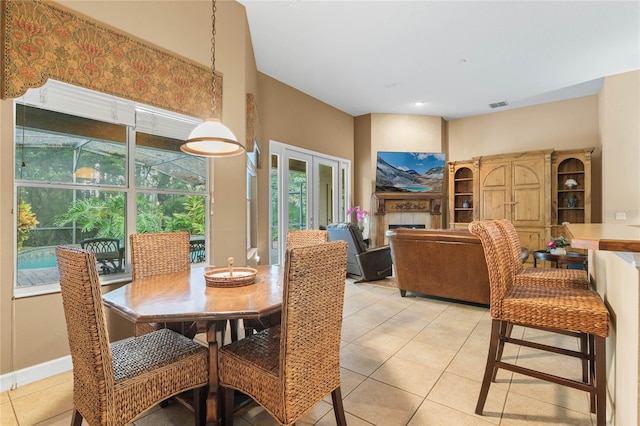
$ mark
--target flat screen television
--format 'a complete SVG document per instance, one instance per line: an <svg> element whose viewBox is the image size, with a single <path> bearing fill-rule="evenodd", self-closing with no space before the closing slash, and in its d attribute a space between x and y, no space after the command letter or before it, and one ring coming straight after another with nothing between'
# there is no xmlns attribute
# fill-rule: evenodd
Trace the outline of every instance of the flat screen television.
<svg viewBox="0 0 640 426"><path fill-rule="evenodd" d="M443 187L445 164L445 153L412 152L377 152L376 181L376 192L434 193L443 193Z"/></svg>

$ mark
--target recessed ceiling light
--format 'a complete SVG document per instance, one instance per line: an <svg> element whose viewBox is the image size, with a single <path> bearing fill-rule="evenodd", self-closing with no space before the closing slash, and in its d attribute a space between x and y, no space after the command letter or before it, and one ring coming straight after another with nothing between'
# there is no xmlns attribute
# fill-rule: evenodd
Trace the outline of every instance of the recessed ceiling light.
<svg viewBox="0 0 640 426"><path fill-rule="evenodd" d="M426 105L426 102L422 101L416 101L412 104L417 107Z"/></svg>

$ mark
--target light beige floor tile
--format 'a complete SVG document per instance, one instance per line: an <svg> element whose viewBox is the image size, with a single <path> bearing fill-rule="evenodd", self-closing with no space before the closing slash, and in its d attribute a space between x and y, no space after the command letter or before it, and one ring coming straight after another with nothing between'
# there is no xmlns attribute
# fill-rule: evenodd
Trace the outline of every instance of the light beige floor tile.
<svg viewBox="0 0 640 426"><path fill-rule="evenodd" d="M427 397L427 399L476 417L475 409L481 385L482 383L447 373L444 373L433 388ZM477 416L481 420L497 424L499 423L507 392L503 389L496 386L491 386L489 391L484 410L484 416Z"/></svg>
<svg viewBox="0 0 640 426"><path fill-rule="evenodd" d="M348 426L370 426L375 425L357 417L349 413L345 412L345 416L346 422ZM336 426L337 424L335 420L335 415L333 411L331 411L324 416L315 426Z"/></svg>
<svg viewBox="0 0 640 426"><path fill-rule="evenodd" d="M422 342L439 346L457 351L464 344L470 333L462 333L456 330L450 330L432 327L433 322L420 332L414 339L414 341Z"/></svg>
<svg viewBox="0 0 640 426"><path fill-rule="evenodd" d="M486 356L482 356L480 357L466 353L459 352L454 358L446 370L446 372L473 380L479 382L483 380L486 364ZM496 382L492 383L491 386L497 386L507 390L509 387L513 373L503 369L499 369L496 379Z"/></svg>
<svg viewBox="0 0 640 426"><path fill-rule="evenodd" d="M346 411L358 417L376 425L393 426L405 426L422 402L423 398L402 390L380 382L368 378L364 383L352 392L348 397L344 399L344 407Z"/></svg>
<svg viewBox="0 0 640 426"><path fill-rule="evenodd" d="M477 417L461 412L449 407L427 400L425 400L407 426L424 426L428 425L449 426L482 425L491 425L492 423L482 420Z"/></svg>
<svg viewBox="0 0 640 426"><path fill-rule="evenodd" d="M52 386L48 386L42 390L31 392L23 396L15 398L11 394L12 403L20 425L33 425L71 410L73 407L72 397L73 387L72 381L68 381Z"/></svg>
<svg viewBox="0 0 640 426"><path fill-rule="evenodd" d="M333 412L333 405L324 401L320 401L300 418L296 421L296 425L306 425L310 426L315 424L325 415L329 412Z"/></svg>
<svg viewBox="0 0 640 426"><path fill-rule="evenodd" d="M464 354L468 354L481 357L484 357L485 361L488 353L489 345L489 337L482 337L471 335L465 342L458 353ZM521 346L510 344L506 344L504 348L502 360L510 362L516 362Z"/></svg>
<svg viewBox="0 0 640 426"><path fill-rule="evenodd" d="M415 337L425 326L417 326L409 325L403 321L397 320L393 317L374 329L373 331L411 339Z"/></svg>
<svg viewBox="0 0 640 426"><path fill-rule="evenodd" d="M345 321L362 327L366 327L370 329L370 330L378 326L390 317L386 316L382 317L376 315L372 315L368 308L365 308L343 319L343 324Z"/></svg>
<svg viewBox="0 0 640 426"><path fill-rule="evenodd" d="M453 303L442 313L441 317L447 319L455 320L471 321L476 323L480 321L484 316L487 310L487 307L481 307L473 305L469 305L460 303Z"/></svg>
<svg viewBox="0 0 640 426"><path fill-rule="evenodd" d="M537 350L523 347L519 352L516 363L518 365L536 370L541 371L579 381L582 377L582 361L576 358Z"/></svg>
<svg viewBox="0 0 640 426"><path fill-rule="evenodd" d="M349 394L368 377L345 368L341 368L341 393L343 398ZM327 401L331 401L331 397L329 394Z"/></svg>
<svg viewBox="0 0 640 426"><path fill-rule="evenodd" d="M378 368L391 356L390 354L367 348L362 346L356 345L352 343L341 349L340 364L342 367L363 375L368 376L374 372Z"/></svg>
<svg viewBox="0 0 640 426"><path fill-rule="evenodd" d="M163 426L186 425L194 425L194 416L189 410L180 404L176 403L170 403L166 408L156 409L149 413L147 413L133 421L134 426Z"/></svg>
<svg viewBox="0 0 640 426"><path fill-rule="evenodd" d="M447 332L462 333L468 335L474 330L478 323L478 321L468 320L457 320L446 317L441 315L430 323L428 327L442 330Z"/></svg>
<svg viewBox="0 0 640 426"><path fill-rule="evenodd" d="M355 340L353 343L372 349L391 354L396 353L412 339L409 337L403 337L395 335L383 333L379 331L378 327Z"/></svg>
<svg viewBox="0 0 640 426"><path fill-rule="evenodd" d="M58 415L52 418L46 420L33 426L68 426L71 424L72 414L71 410L64 413ZM82 425L84 426L88 426L88 423L83 418Z"/></svg>
<svg viewBox="0 0 640 426"><path fill-rule="evenodd" d="M592 421L589 413L580 413L563 408L521 395L510 393L507 398L505 406L502 420L500 424L505 426L518 425L577 425L592 426Z"/></svg>
<svg viewBox="0 0 640 426"><path fill-rule="evenodd" d="M415 331L420 331L423 329L438 316L438 313L430 312L424 313L419 310L407 308L388 320L385 324L391 322L404 325L402 326Z"/></svg>
<svg viewBox="0 0 640 426"><path fill-rule="evenodd" d="M589 400L589 394L586 392L552 383L519 374L514 374L510 389L510 394L516 394L529 397L540 401L559 406L578 412L585 413L589 413L590 409Z"/></svg>
<svg viewBox="0 0 640 426"><path fill-rule="evenodd" d="M0 404L0 425L5 426L18 426L18 422L14 413L13 408L10 402L4 402Z"/></svg>
<svg viewBox="0 0 640 426"><path fill-rule="evenodd" d="M435 345L412 340L399 351L397 352L395 356L441 370L445 370L456 354L456 350L453 350Z"/></svg>
<svg viewBox="0 0 640 426"><path fill-rule="evenodd" d="M422 397L426 396L441 375L443 371L397 357L393 357L388 360L377 370L370 377L387 384L394 386Z"/></svg>
<svg viewBox="0 0 640 426"><path fill-rule="evenodd" d="M5 403L10 401L10 399L8 393L9 392L1 392L0 395L0 404Z"/></svg>
<svg viewBox="0 0 640 426"><path fill-rule="evenodd" d="M20 386L15 390L8 391L9 398L13 400L27 395L36 392L64 383L73 382L73 375L72 371L62 373L52 376L36 382Z"/></svg>
<svg viewBox="0 0 640 426"><path fill-rule="evenodd" d="M365 315L370 318L374 318L380 321L378 325L396 315L400 312L407 308L396 305L390 305L383 303L385 301L380 301L369 306L360 311L353 315Z"/></svg>
<svg viewBox="0 0 640 426"><path fill-rule="evenodd" d="M372 328L359 325L356 321L348 321L348 318L343 320L341 332L341 340L345 341L350 343L354 341L372 330Z"/></svg>
<svg viewBox="0 0 640 426"><path fill-rule="evenodd" d="M252 408L242 415L242 419L244 420L253 426L278 426L278 424L269 413L260 406L257 406Z"/></svg>

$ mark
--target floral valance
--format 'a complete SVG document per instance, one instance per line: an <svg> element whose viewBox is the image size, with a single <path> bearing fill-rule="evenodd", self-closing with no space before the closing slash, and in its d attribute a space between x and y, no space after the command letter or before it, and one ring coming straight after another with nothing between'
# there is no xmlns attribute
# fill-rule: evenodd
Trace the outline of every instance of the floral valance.
<svg viewBox="0 0 640 426"><path fill-rule="evenodd" d="M211 113L211 69L203 66L121 33L64 8L50 1L30 0L2 0L2 67L1 98L6 99L20 97L30 88L42 86L49 78L146 104L196 117L205 118ZM216 111L220 114L222 110L222 77L216 72Z"/></svg>

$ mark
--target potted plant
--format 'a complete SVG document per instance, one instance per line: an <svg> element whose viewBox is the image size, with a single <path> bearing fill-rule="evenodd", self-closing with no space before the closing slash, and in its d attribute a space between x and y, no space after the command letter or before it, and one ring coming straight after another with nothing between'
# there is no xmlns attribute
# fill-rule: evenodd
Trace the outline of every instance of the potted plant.
<svg viewBox="0 0 640 426"><path fill-rule="evenodd" d="M558 237L551 240L547 243L547 251L554 255L566 255L566 249L569 245L569 242L567 238L563 236Z"/></svg>

